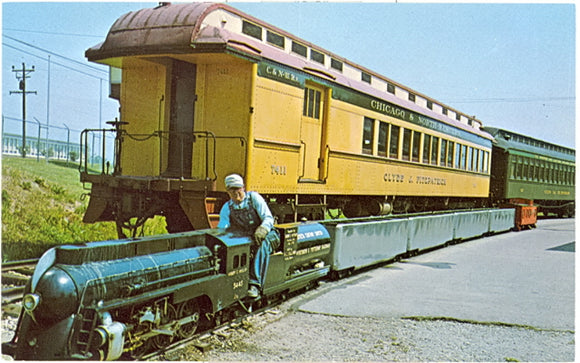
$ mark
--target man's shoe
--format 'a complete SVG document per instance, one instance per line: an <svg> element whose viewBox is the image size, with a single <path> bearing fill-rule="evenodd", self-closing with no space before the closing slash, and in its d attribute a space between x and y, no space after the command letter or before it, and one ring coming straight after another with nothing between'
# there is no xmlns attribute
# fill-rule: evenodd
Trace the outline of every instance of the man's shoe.
<svg viewBox="0 0 580 363"><path fill-rule="evenodd" d="M257 298L260 294L259 290L258 290L257 286L254 285L250 285L250 287L248 291L248 296L252 298Z"/></svg>

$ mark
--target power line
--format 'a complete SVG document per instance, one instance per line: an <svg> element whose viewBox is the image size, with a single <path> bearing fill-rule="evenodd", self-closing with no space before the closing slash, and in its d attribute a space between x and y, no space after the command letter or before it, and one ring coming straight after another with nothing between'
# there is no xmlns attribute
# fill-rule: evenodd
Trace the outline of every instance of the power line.
<svg viewBox="0 0 580 363"><path fill-rule="evenodd" d="M16 42L23 44L30 47L61 58L65 59L69 61L77 64L91 69L99 72L108 73L105 70L95 67L89 65L78 61L48 50L41 48L29 43L23 41L13 37L3 34L3 37L5 37Z"/></svg>
<svg viewBox="0 0 580 363"><path fill-rule="evenodd" d="M50 63L55 64L60 66L66 69L80 73L87 76L101 80L108 81L108 78L102 78L102 77L91 74L85 72L68 66L58 62L52 61ZM46 61L46 59L40 56L22 49L3 42L2 45L32 56L43 60Z"/></svg>
<svg viewBox="0 0 580 363"><path fill-rule="evenodd" d="M25 30L23 29L5 28L4 31L12 31L19 32L34 33L52 35L72 36L77 37L84 37L99 38L103 39L103 36L99 35L80 34L70 33L49 32L45 31Z"/></svg>
<svg viewBox="0 0 580 363"><path fill-rule="evenodd" d="M521 98L486 98L478 99L456 100L447 100L446 103L518 103L541 102L566 101L575 101L575 97L523 97Z"/></svg>

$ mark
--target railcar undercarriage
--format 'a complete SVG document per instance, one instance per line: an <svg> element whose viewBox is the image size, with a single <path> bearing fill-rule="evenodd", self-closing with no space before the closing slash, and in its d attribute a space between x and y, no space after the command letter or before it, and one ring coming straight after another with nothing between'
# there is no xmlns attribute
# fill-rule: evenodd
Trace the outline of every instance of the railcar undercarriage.
<svg viewBox="0 0 580 363"><path fill-rule="evenodd" d="M116 223L118 235L122 238L142 235L145 222L156 215L165 217L168 233L174 233L216 227L219 220L220 207L227 201L227 194L215 191L215 182L211 181L102 175L93 175L81 173L81 181L92 183L89 204L83 222L92 223L102 221L111 221ZM489 205L488 200L484 198L462 198L419 196L359 196L335 195L272 194L264 194L277 223L288 223L303 220L322 220L327 217L336 218L343 215L349 218L432 211L481 208Z"/></svg>

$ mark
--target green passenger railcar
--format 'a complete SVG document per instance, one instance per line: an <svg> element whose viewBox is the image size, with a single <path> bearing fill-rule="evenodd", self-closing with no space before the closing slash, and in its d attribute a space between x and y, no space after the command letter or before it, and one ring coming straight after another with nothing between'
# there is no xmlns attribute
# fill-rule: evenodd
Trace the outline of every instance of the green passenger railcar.
<svg viewBox="0 0 580 363"><path fill-rule="evenodd" d="M492 161L490 197L496 202L500 203L511 200L518 199L531 200L539 208L539 212L570 216L574 215L575 197L575 150L543 141L502 129L486 127L483 129L495 137L495 141L492 150Z"/></svg>

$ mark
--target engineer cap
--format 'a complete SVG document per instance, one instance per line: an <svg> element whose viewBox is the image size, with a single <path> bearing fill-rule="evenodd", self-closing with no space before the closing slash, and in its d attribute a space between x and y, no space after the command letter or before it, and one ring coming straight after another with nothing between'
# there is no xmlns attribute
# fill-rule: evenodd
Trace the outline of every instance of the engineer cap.
<svg viewBox="0 0 580 363"><path fill-rule="evenodd" d="M225 179L225 183L226 189L235 188L241 188L244 186L244 182L241 176L237 174L230 174L232 175L228 175Z"/></svg>

